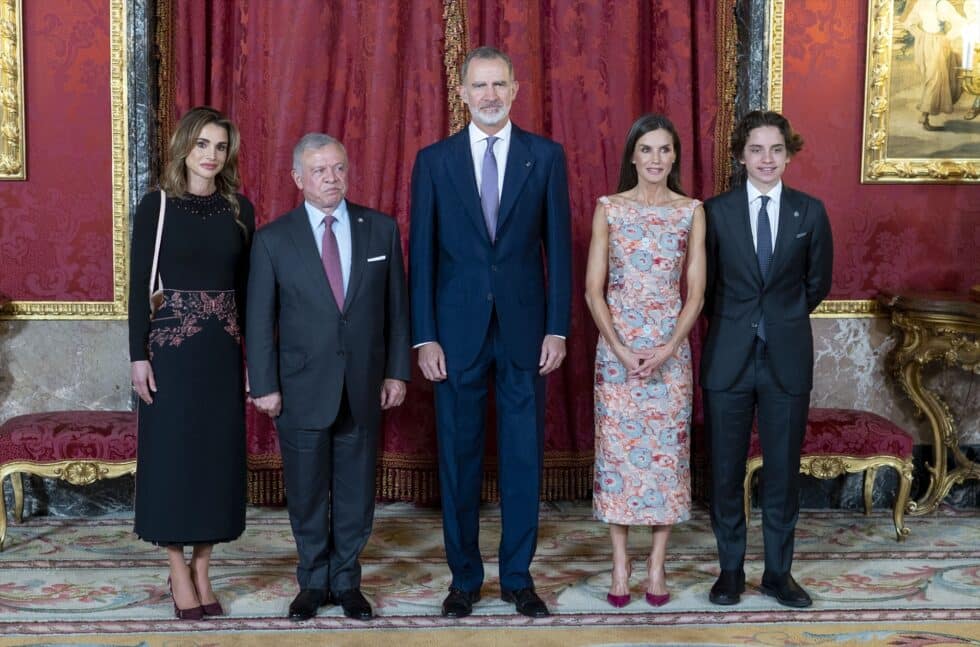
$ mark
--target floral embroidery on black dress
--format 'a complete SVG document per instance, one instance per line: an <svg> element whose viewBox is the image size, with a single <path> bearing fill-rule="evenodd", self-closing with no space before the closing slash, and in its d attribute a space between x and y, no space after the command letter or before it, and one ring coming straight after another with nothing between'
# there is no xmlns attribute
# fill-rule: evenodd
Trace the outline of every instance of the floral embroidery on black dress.
<svg viewBox="0 0 980 647"><path fill-rule="evenodd" d="M149 341L151 360L154 346L162 347L166 346L177 347L189 338L203 330L203 320L214 318L223 323L223 329L239 344L241 338L234 290L220 291L188 291L164 290L164 302L154 318L149 336Z"/></svg>

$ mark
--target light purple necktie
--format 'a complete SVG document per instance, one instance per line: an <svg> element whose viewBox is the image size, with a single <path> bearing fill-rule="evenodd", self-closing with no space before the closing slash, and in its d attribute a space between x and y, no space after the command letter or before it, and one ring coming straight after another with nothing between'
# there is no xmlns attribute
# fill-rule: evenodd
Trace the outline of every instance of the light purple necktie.
<svg viewBox="0 0 980 647"><path fill-rule="evenodd" d="M324 217L323 223L325 228L322 238L322 263L329 283L339 310L343 311L345 298L342 271L337 240L332 230L332 224L337 220L332 214Z"/></svg>
<svg viewBox="0 0 980 647"><path fill-rule="evenodd" d="M491 135L487 140L487 147L482 163L481 192L481 200L484 218L491 241L495 240L499 204L498 185L498 172L497 163L493 151L493 145L500 139Z"/></svg>

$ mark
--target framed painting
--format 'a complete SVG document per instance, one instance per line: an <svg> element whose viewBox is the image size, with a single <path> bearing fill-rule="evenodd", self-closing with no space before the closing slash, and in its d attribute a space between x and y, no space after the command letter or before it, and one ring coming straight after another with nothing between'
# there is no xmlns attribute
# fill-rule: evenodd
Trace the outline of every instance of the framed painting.
<svg viewBox="0 0 980 647"><path fill-rule="evenodd" d="M26 175L24 131L23 38L21 4L20 0L0 0L0 180L24 180Z"/></svg>
<svg viewBox="0 0 980 647"><path fill-rule="evenodd" d="M0 195L0 319L125 319L127 288L128 206L126 68L127 0L54 0L36 1L0 0L0 167L6 168L17 132L21 181L3 183ZM11 122L10 112L15 105L20 119Z"/></svg>
<svg viewBox="0 0 980 647"><path fill-rule="evenodd" d="M869 0L861 182L867 183L961 183L980 182L980 0Z"/></svg>

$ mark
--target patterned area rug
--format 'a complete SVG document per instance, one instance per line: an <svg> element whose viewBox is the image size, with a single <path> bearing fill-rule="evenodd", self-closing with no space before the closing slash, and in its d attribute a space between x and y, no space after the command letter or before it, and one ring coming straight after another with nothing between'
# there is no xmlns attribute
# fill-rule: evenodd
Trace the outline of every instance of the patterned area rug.
<svg viewBox="0 0 980 647"><path fill-rule="evenodd" d="M438 614L448 583L438 511L394 504L379 507L374 534L365 555L363 589L380 616L370 624L347 620L338 607L325 607L315 620L294 624L283 617L295 591L295 553L284 509L249 509L248 529L241 540L215 548L212 580L230 616L193 623L175 621L166 588L166 563L161 550L137 540L131 533L131 518L123 516L87 520L40 518L9 526L7 547L0 556L0 645L77 644L285 645L314 643L369 645L397 639L401 645L490 644L593 645L629 644L806 645L829 644L905 645L980 644L980 512L942 508L931 516L908 519L911 535L903 544L895 541L890 514L883 510L868 517L849 511L804 511L798 524L795 576L814 596L813 608L788 610L756 590L761 573L761 533L757 511L752 516L747 567L748 587L740 605L723 609L709 604L706 596L717 572L714 542L706 511L697 510L692 520L674 529L667 569L673 599L665 606L654 610L642 598L648 530L634 530L629 541L634 558L633 603L618 611L604 602L610 576L607 528L592 519L589 504L560 504L543 507L539 547L533 570L537 589L555 614L537 622L515 615L513 606L500 601L495 555L499 534L499 510L486 508L481 539L489 577L473 616L450 623Z"/></svg>

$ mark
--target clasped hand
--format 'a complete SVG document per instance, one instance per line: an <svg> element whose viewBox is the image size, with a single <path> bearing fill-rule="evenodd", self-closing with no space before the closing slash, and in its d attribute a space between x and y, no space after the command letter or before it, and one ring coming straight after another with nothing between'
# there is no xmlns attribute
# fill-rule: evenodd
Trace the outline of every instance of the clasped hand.
<svg viewBox="0 0 980 647"><path fill-rule="evenodd" d="M616 353L617 357L626 368L630 378L647 378L673 355L674 350L669 344L649 349L636 350L624 347Z"/></svg>

